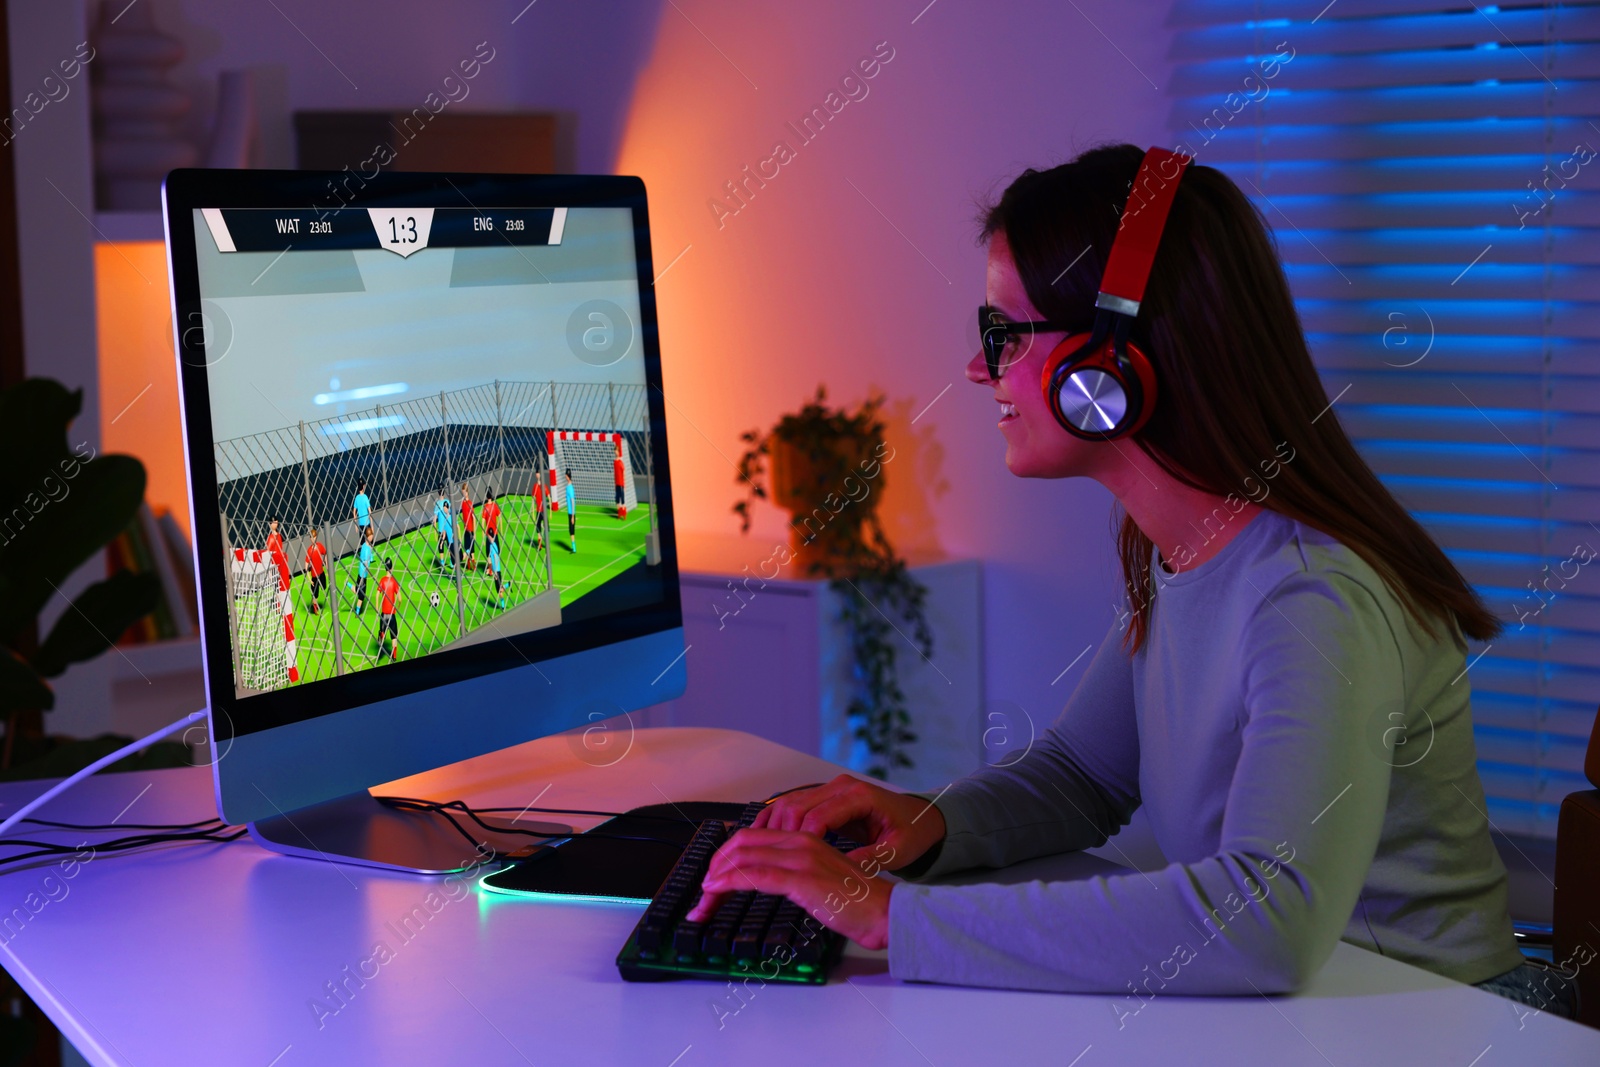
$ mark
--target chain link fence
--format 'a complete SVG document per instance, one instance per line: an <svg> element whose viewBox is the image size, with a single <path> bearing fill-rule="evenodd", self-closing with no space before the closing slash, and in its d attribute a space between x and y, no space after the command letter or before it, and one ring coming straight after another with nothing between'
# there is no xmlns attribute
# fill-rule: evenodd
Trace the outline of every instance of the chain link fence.
<svg viewBox="0 0 1600 1067"><path fill-rule="evenodd" d="M231 593L230 624L237 688L243 693L289 685L287 671L262 670L261 663L286 663L282 631L254 624L254 592L235 583L234 549L266 549L271 521L277 519L287 561L300 680L315 680L439 650L494 622L501 614L553 590L552 538L537 536L531 488L549 469L547 433L557 429L624 434L639 499L653 502L648 402L641 384L499 381L373 407L215 443L218 491ZM397 622L395 637L379 634L386 576ZM484 505L492 491L500 514L493 552L488 541ZM359 495L365 494L366 527L357 524ZM360 551L365 528L370 528L370 559ZM655 532L654 506L649 509L651 537Z"/></svg>

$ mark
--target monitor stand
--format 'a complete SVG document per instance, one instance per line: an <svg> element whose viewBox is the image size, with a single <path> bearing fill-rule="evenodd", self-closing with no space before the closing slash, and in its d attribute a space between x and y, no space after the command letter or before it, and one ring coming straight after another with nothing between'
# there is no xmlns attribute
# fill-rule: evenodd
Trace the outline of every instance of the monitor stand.
<svg viewBox="0 0 1600 1067"><path fill-rule="evenodd" d="M249 835L263 848L291 856L422 874L439 875L455 874L481 866L489 859L523 859L544 846L540 839L526 834L489 832L458 811L451 814L479 845L478 849L437 812L397 810L379 803L370 793L363 791L248 824ZM529 830L553 837L569 836L573 831L569 826L518 817L513 820L480 816L492 826Z"/></svg>

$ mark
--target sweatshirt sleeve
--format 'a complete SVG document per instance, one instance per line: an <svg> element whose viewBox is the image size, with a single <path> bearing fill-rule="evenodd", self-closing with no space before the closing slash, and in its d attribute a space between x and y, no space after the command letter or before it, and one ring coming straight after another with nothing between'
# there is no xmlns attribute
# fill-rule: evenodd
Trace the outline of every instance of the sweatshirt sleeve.
<svg viewBox="0 0 1600 1067"><path fill-rule="evenodd" d="M1020 757L981 769L937 794L936 804L946 823L946 835L930 862L914 864L901 877L928 878L967 868L1005 866L1039 856L1099 846L1128 823L1138 805L1138 742L1130 660L1121 647L1121 631L1110 629L1055 724L1033 737L1030 722L1007 724L1010 731L1027 731L1031 739Z"/></svg>
<svg viewBox="0 0 1600 1067"><path fill-rule="evenodd" d="M1244 707L1240 756L1229 784L1219 849L1211 856L1155 871L1056 883L960 886L897 885L890 899L890 972L902 979L1024 989L1119 994L1119 1019L1156 994L1265 994L1299 989L1327 960L1350 920L1378 844L1388 798L1390 761L1369 742L1368 724L1405 712L1400 652L1379 603L1359 582L1342 575L1297 573L1267 592L1241 634L1240 677ZM970 786L997 806L1027 790ZM1049 747L1038 780L1050 770L1069 766ZM995 848L984 855L1007 860L1020 850ZM1024 805L1021 821L1029 821L1046 809ZM963 788L960 811L973 810Z"/></svg>

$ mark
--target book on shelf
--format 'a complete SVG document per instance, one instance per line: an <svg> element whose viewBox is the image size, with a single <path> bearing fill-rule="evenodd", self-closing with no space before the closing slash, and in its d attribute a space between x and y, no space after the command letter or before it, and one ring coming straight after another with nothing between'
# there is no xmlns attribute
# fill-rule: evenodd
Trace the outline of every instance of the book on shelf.
<svg viewBox="0 0 1600 1067"><path fill-rule="evenodd" d="M118 639L117 644L138 644L191 636L196 630L192 566L186 541L168 512L157 520L146 502L141 504L135 519L107 545L106 555L108 576L120 570L156 574L160 589L157 604L153 611L131 625Z"/></svg>
<svg viewBox="0 0 1600 1067"><path fill-rule="evenodd" d="M165 508L156 519L170 557L178 590L189 619L196 624L189 629L192 634L197 628L198 610L193 558L188 539L179 525L171 510Z"/></svg>

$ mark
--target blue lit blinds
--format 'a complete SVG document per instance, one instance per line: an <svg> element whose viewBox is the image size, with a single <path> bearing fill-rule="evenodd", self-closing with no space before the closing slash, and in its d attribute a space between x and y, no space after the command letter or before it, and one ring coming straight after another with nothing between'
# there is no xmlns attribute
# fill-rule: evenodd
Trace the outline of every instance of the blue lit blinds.
<svg viewBox="0 0 1600 1067"><path fill-rule="evenodd" d="M1234 177L1273 225L1323 380L1341 421L1391 490L1420 518L1507 625L1504 636L1469 651L1479 766L1497 828L1552 837L1560 798L1586 785L1580 769L1600 690L1600 562L1587 562L1600 551L1600 346L1600 4L1450 5L1388 0L1312 0L1293 3L1181 0L1172 7L1172 141Z"/></svg>

